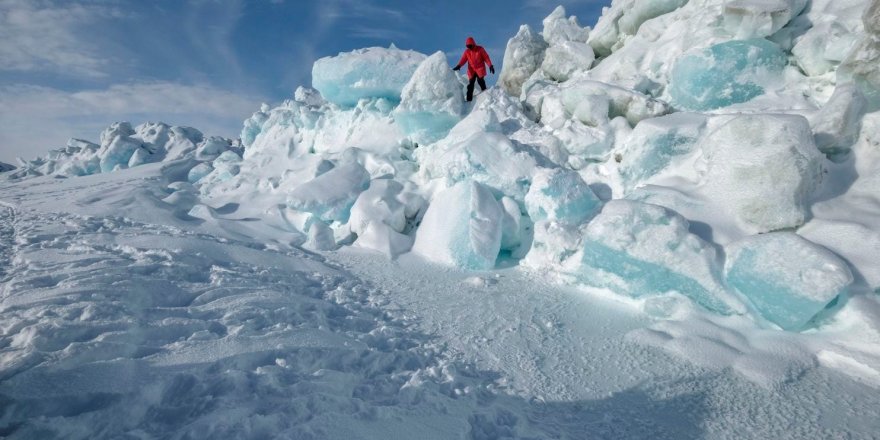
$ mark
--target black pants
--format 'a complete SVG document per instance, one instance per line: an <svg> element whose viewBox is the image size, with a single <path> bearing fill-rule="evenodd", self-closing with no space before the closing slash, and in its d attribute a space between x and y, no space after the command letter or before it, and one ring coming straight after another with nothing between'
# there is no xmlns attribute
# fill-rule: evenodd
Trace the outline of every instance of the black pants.
<svg viewBox="0 0 880 440"><path fill-rule="evenodd" d="M485 91L487 87L484 78L475 75L470 78L469 83L467 87L467 91L466 100L468 101L472 101L473 97L474 88L475 82L478 82L480 86L482 91Z"/></svg>

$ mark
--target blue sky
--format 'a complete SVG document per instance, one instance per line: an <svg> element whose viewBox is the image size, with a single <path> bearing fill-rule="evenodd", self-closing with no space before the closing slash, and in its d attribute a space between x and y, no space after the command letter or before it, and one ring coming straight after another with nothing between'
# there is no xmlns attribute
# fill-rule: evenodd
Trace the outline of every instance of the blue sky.
<svg viewBox="0 0 880 440"><path fill-rule="evenodd" d="M458 55L465 37L472 34L500 67L506 42L523 23L539 28L541 19L561 3L585 25L593 25L609 0L485 0L481 1L317 0L0 0L0 161L13 163L17 156L31 158L64 144L70 136L96 141L101 130L115 120L127 120L136 125L149 120L193 126L208 134L236 137L243 121L264 102L276 103L292 95L296 86L310 84L311 65L315 59L360 47L395 45L429 54L438 50Z"/></svg>

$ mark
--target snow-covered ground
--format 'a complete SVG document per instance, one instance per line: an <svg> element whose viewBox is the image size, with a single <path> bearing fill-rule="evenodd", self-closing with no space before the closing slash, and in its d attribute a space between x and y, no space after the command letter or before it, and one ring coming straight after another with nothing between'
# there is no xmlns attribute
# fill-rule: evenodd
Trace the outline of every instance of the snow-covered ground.
<svg viewBox="0 0 880 440"><path fill-rule="evenodd" d="M205 135L195 128L154 123L110 125L96 143L77 139L0 176L0 435L12 438L671 438L876 438L880 430L880 29L880 0L615 0L592 30L557 7L537 32L525 25L509 40L498 85L463 103L464 78L452 72L443 55L375 46L316 61L312 88L299 87L290 101L262 108L245 121L238 141Z"/></svg>
<svg viewBox="0 0 880 440"><path fill-rule="evenodd" d="M2 306L1 433L10 438L500 438L872 438L880 427L880 383L874 359L861 366L857 357L828 340L811 347L823 349L818 358L804 347L812 340L787 332L737 332L713 321L709 314L683 320L655 317L609 293L564 287L516 268L474 273L405 257L392 263L380 254L356 249L315 254L263 237L271 230L256 219L218 220L183 219L164 201L169 183L167 166L154 164L113 173L68 179L42 177L0 187Z"/></svg>

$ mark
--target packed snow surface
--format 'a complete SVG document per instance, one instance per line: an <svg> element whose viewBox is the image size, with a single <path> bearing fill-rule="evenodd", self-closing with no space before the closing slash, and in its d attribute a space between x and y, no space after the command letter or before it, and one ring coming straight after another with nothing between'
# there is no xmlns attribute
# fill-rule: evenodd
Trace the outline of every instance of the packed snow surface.
<svg viewBox="0 0 880 440"><path fill-rule="evenodd" d="M614 0L592 29L557 7L536 30L524 25L508 43L498 85L463 103L464 80L439 52L430 56L394 47L360 49L317 60L311 84L276 106L265 104L244 122L239 141L208 136L195 129L158 123L113 123L95 143L79 139L0 176L0 435L11 438L173 437L410 438L626 438L873 438L880 429L880 129L880 3L861 0Z"/></svg>

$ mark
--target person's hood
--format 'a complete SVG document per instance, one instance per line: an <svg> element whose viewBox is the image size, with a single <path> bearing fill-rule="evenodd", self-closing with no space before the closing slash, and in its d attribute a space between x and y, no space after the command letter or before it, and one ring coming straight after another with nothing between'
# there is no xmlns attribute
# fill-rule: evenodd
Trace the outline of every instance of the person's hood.
<svg viewBox="0 0 880 440"><path fill-rule="evenodd" d="M476 43L474 38L472 37L468 37L466 40L466 46L468 45L472 45L476 46Z"/></svg>

